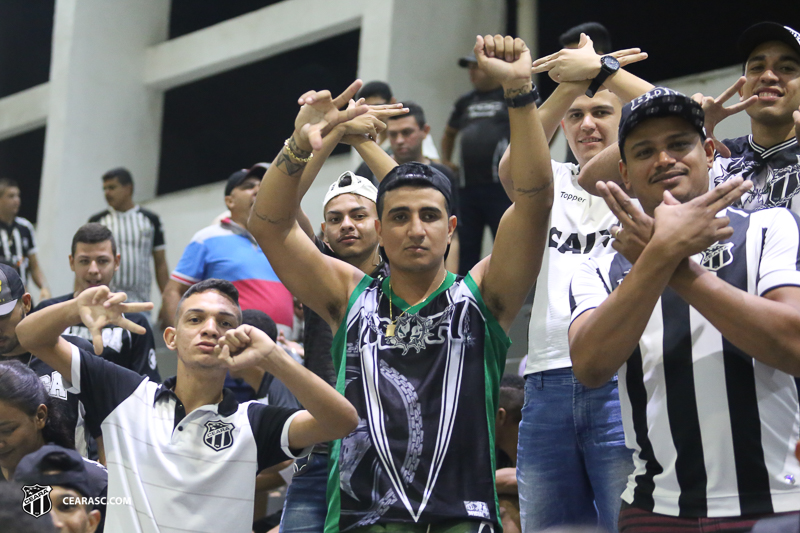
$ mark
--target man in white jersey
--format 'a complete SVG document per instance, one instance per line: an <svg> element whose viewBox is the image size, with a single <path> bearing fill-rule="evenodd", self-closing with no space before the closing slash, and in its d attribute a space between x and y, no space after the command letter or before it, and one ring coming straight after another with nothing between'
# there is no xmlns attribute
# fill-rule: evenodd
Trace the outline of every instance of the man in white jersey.
<svg viewBox="0 0 800 533"><path fill-rule="evenodd" d="M615 531L620 497L632 467L631 452L625 447L616 376L597 389L590 389L579 383L572 373L567 334L570 312L567 294L572 275L587 257L600 257L611 252L609 228L617 221L603 200L584 191L577 182L580 166L552 161L555 193L545 258L536 286L529 328L525 399L519 436L517 471L523 531L538 531L557 526L599 523L606 531ZM585 81L562 82L542 107L542 116L547 118L548 135L554 133L560 120L569 146L582 167L607 146L615 142L622 103L652 87L624 71L617 72L605 81L606 90L599 90L592 98L584 94L600 68L601 55L595 53L585 35L578 48L548 63L549 69L571 67L575 79L583 77ZM647 57L636 49L613 53L621 62L628 63ZM507 152L500 166L501 181L508 183Z"/></svg>
<svg viewBox="0 0 800 533"><path fill-rule="evenodd" d="M480 66L504 84L511 125L511 167L517 199L501 221L492 256L483 260L463 280L445 270L444 257L456 223L449 204L452 199L449 179L431 167L411 162L386 170L372 167L376 175L386 175L379 188L377 229L392 275L380 282L353 266L323 255L295 223L300 176L314 149L319 151L330 124L367 110L354 107L343 113L336 109L345 103L326 92L304 94L295 132L266 174L248 225L284 283L336 331L332 353L337 371L337 388L358 405L359 428L332 447L326 531L490 531L498 524L492 442L498 385L508 343L507 332L537 274L545 244L548 215L552 199L552 173L546 140L537 116L534 91L530 79L530 52L519 38L489 36L476 38L475 52Z"/></svg>
<svg viewBox="0 0 800 533"><path fill-rule="evenodd" d="M709 191L708 172L713 160L713 141L705 136L703 111L695 100L659 86L623 107L618 139L623 156L619 166L626 188L637 196L641 209L614 183L597 185L622 224L613 228L615 254L589 260L577 270L569 291L572 317L569 335L574 374L587 386L600 386L619 370L620 395L627 446L633 449L634 468L623 496L618 529L626 533L688 531L744 531L762 516L800 510L800 467L793 455L800 419L796 377L800 371L800 220L785 208L767 209L752 213L728 207L753 186L737 177Z"/></svg>

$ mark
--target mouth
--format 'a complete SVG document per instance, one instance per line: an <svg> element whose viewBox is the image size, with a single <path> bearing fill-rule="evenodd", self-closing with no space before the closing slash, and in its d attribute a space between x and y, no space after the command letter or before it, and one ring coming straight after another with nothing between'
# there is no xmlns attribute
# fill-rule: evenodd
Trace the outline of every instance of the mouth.
<svg viewBox="0 0 800 533"><path fill-rule="evenodd" d="M347 236L340 237L337 242L345 244L351 244L359 240L359 237L358 237L354 235L345 235Z"/></svg>
<svg viewBox="0 0 800 533"><path fill-rule="evenodd" d="M758 97L758 101L772 102L776 101L783 96L782 92L778 88L772 87L763 87L754 92Z"/></svg>
<svg viewBox="0 0 800 533"><path fill-rule="evenodd" d="M603 141L603 139L598 137L588 137L578 141L579 144L592 144L599 143Z"/></svg>
<svg viewBox="0 0 800 533"><path fill-rule="evenodd" d="M406 250L415 253L420 253L424 252L428 250L426 247L420 246L409 246L404 249Z"/></svg>
<svg viewBox="0 0 800 533"><path fill-rule="evenodd" d="M199 350L205 353L212 353L218 344L206 341L202 341L204 342L197 343L196 346Z"/></svg>
<svg viewBox="0 0 800 533"><path fill-rule="evenodd" d="M649 180L651 184L659 183L663 183L668 186L674 185L679 181L681 177L687 174L687 171L683 170L670 170L665 172L659 173L655 175Z"/></svg>

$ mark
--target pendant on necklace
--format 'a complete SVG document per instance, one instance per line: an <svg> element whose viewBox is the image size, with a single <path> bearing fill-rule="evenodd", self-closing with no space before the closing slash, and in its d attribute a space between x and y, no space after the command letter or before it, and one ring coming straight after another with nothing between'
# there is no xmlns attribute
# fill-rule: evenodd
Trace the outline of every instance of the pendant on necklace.
<svg viewBox="0 0 800 533"><path fill-rule="evenodd" d="M387 325L386 330L385 336L388 337L394 337L396 328L396 324L395 323L391 323Z"/></svg>

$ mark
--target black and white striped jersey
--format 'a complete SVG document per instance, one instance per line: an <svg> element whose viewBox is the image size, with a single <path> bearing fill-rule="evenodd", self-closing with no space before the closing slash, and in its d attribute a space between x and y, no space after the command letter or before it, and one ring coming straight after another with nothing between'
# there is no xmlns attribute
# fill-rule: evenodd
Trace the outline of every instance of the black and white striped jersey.
<svg viewBox="0 0 800 533"><path fill-rule="evenodd" d="M31 223L27 220L21 217L16 217L9 226L0 220L0 261L13 266L19 273L23 284L27 284L27 280L29 265L29 256L37 252L34 234L34 229Z"/></svg>
<svg viewBox="0 0 800 533"><path fill-rule="evenodd" d="M636 507L669 516L724 517L800 510L800 466L792 454L799 437L800 416L796 378L757 361L729 342L706 318L668 287L655 306L635 351L619 371L619 386L626 445L633 450L634 468L622 499ZM748 212L730 208L720 214L728 216L735 235L729 240L716 243L694 259L721 279L744 292L760 296L783 286L800 286L800 218L783 208ZM632 267L620 253L587 260L574 276L569 293L573 319L598 306L618 287Z"/></svg>
<svg viewBox="0 0 800 533"><path fill-rule="evenodd" d="M732 153L727 159L717 153L710 174L711 188L735 176L740 176L753 182L753 188L743 195L738 205L749 210L756 210L773 207L787 207L800 216L800 160L800 147L795 137L768 148L762 147L753 141L752 135L731 139L727 139L723 141Z"/></svg>
<svg viewBox="0 0 800 533"><path fill-rule="evenodd" d="M111 286L112 290L126 293L130 302L151 301L150 293L152 276L151 259L153 252L165 248L164 234L159 215L137 205L128 211L122 212L110 208L91 217L88 222L96 222L107 226L113 233L121 259L119 270L115 273Z"/></svg>

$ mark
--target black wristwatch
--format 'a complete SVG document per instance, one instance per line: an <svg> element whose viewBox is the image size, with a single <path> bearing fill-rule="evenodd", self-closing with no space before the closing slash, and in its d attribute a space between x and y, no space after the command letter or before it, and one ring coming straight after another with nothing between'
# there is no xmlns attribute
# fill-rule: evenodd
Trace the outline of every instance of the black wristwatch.
<svg viewBox="0 0 800 533"><path fill-rule="evenodd" d="M532 85L531 91L527 93L518 95L513 98L505 98L505 102L508 108L517 108L524 107L532 103L536 102L539 98L539 93L537 87L534 85Z"/></svg>
<svg viewBox="0 0 800 533"><path fill-rule="evenodd" d="M594 79L588 88L585 93L590 98L594 96L597 91L606 80L610 76L618 71L620 67L619 61L614 57L610 55L601 56L600 63L601 61L601 68L599 74Z"/></svg>

